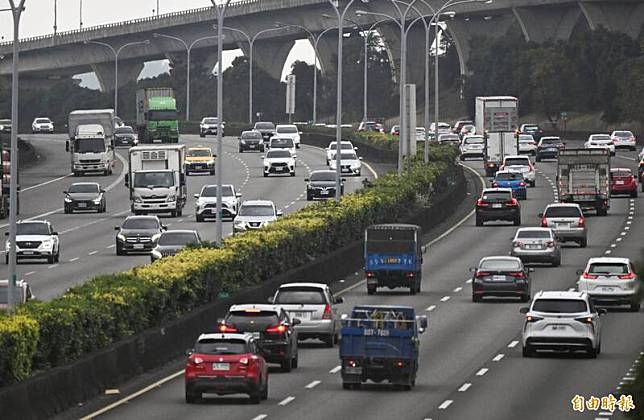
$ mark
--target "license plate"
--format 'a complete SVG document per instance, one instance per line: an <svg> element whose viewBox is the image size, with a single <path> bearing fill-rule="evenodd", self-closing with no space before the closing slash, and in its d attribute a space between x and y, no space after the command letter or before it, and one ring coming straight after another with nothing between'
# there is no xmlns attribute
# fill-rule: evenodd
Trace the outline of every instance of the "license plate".
<svg viewBox="0 0 644 420"><path fill-rule="evenodd" d="M397 258L388 258L387 261L388 264L396 264L400 262L401 261Z"/></svg>
<svg viewBox="0 0 644 420"><path fill-rule="evenodd" d="M23 251L23 255L34 255L34 252L32 251Z"/></svg>
<svg viewBox="0 0 644 420"><path fill-rule="evenodd" d="M362 367L345 367L345 369L344 370L346 374L354 375L358 375L362 374Z"/></svg>
<svg viewBox="0 0 644 420"><path fill-rule="evenodd" d="M81 208L86 208L87 206L87 204L85 203L78 203L78 207Z"/></svg>
<svg viewBox="0 0 644 420"><path fill-rule="evenodd" d="M614 288L612 287L603 287L601 288L602 292L614 292Z"/></svg>
<svg viewBox="0 0 644 420"><path fill-rule="evenodd" d="M329 191L328 190L324 190L319 193L322 195L328 195L329 193Z"/></svg>
<svg viewBox="0 0 644 420"><path fill-rule="evenodd" d="M292 313L291 314L291 318L297 318L301 320L308 319L309 319L309 313L305 312L294 312Z"/></svg>
<svg viewBox="0 0 644 420"><path fill-rule="evenodd" d="M230 364L228 363L213 363L213 370L230 370Z"/></svg>
<svg viewBox="0 0 644 420"><path fill-rule="evenodd" d="M552 325L551 324L550 329L559 331L567 329L565 325Z"/></svg>
<svg viewBox="0 0 644 420"><path fill-rule="evenodd" d="M616 181L616 185L624 185L624 181Z"/></svg>
<svg viewBox="0 0 644 420"><path fill-rule="evenodd" d="M255 144L251 144L250 146L249 144L249 148L253 149L257 147L256 146Z"/></svg>
<svg viewBox="0 0 644 420"><path fill-rule="evenodd" d="M562 229L568 229L570 228L570 224L568 223L558 223L557 226L557 228Z"/></svg>
<svg viewBox="0 0 644 420"><path fill-rule="evenodd" d="M493 281L504 281L506 280L506 276L504 275L493 275L492 278Z"/></svg>
<svg viewBox="0 0 644 420"><path fill-rule="evenodd" d="M539 245L526 245L526 248L529 249L541 249L541 246Z"/></svg>
<svg viewBox="0 0 644 420"><path fill-rule="evenodd" d="M135 249L144 249L144 245L142 244L134 244L133 247Z"/></svg>
<svg viewBox="0 0 644 420"><path fill-rule="evenodd" d="M493 203L492 208L502 208L502 204L498 203L500 204L494 204Z"/></svg>

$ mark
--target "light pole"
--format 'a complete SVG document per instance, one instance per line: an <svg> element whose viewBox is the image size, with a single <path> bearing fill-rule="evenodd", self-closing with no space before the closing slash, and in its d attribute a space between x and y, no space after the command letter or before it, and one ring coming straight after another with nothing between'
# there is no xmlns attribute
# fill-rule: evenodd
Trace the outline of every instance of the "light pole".
<svg viewBox="0 0 644 420"><path fill-rule="evenodd" d="M221 5L217 5L215 0L211 0L212 5L217 17L217 30L218 52L217 75L217 115L218 119L217 126L217 154L216 167L217 189L216 216L216 244L221 246L223 238L222 201L222 184L223 180L222 176L223 168L222 162L223 156L223 139L222 135L223 125L223 66L222 62L223 40L224 18L226 10L232 0L227 0Z"/></svg>
<svg viewBox="0 0 644 420"><path fill-rule="evenodd" d="M83 25L83 13L82 15L83 7L83 0L79 0L79 29L82 29Z"/></svg>
<svg viewBox="0 0 644 420"><path fill-rule="evenodd" d="M120 54L125 48L138 45L149 45L150 41L146 40L144 41L139 41L127 43L116 49L109 44L98 41L84 41L84 44L94 44L102 46L107 48L114 54L115 60L115 67L114 90L114 111L116 116L118 116L118 61Z"/></svg>
<svg viewBox="0 0 644 420"><path fill-rule="evenodd" d="M235 32L243 35L246 39L249 45L249 124L252 125L253 123L253 54L254 44L258 37L263 34L268 32L280 30L282 28L269 28L259 31L255 35L251 37L245 32L239 29L225 26L223 29ZM217 25L213 25L214 28L217 29Z"/></svg>
<svg viewBox="0 0 644 420"><path fill-rule="evenodd" d="M192 48L198 43L205 40L211 39L215 39L219 36L207 36L199 38L193 41L189 44L179 37L157 33L153 33L153 38L165 38L177 41L181 43L185 47L186 51L187 57L186 92L186 121L190 121L190 85L191 69L190 65Z"/></svg>
<svg viewBox="0 0 644 420"><path fill-rule="evenodd" d="M12 125L10 143L11 162L10 173L10 201L9 240L10 244L9 257L8 306L9 310L18 302L14 302L16 282L17 278L16 267L16 245L17 223L17 184L19 159L17 138L18 130L18 121L19 115L18 111L19 89L19 32L20 20L26 0L20 0L18 5L16 6L15 0L9 0L10 9L0 9L0 11L11 11L13 19L13 36L12 77L12 84L11 115Z"/></svg>
<svg viewBox="0 0 644 420"><path fill-rule="evenodd" d="M56 36L57 32L57 0L54 0L54 22L53 29L54 37Z"/></svg>

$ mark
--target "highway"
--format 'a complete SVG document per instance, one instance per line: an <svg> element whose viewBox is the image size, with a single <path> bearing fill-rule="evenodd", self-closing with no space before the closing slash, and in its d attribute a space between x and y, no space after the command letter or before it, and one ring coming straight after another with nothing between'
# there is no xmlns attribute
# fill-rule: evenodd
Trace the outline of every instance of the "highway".
<svg viewBox="0 0 644 420"><path fill-rule="evenodd" d="M603 318L602 353L595 359L557 355L526 359L521 356L520 334L524 319L518 309L525 305L509 299L472 303L469 267L476 265L482 256L507 255L516 227L498 222L477 228L470 213L456 229L431 245L425 257L422 293L411 297L405 290L381 291L375 296L368 296L360 275L333 284L333 290L345 298L340 311L345 313L357 304L402 304L415 306L417 312L429 315L429 329L421 338L418 375L415 388L411 392L398 391L386 384L369 384L356 391L342 390L337 348L328 350L315 342L305 342L300 347L300 367L289 374L271 369L269 399L260 405L251 405L246 396L207 398L203 404L185 405L181 360L123 387L121 396L104 397L64 414L60 418L76 418L89 415L107 419L137 419L218 418L251 420L274 419L324 419L333 418L372 419L517 419L618 418L595 412L573 413L570 401L575 394L600 397L615 391L640 353L644 337L644 320L642 314L613 309ZM560 268L537 266L532 276L533 295L540 290L567 290L575 286L577 269L583 268L588 258L601 255L624 256L640 262L642 257L642 207L644 200L641 195L636 199L614 197L607 217L587 217L589 233L587 249L565 244ZM537 186L528 190L528 199L521 203L523 226L538 226L538 215L555 197L555 161L537 163ZM455 213L469 211L483 179L472 174L471 196ZM636 168L635 152L619 152L612 165ZM481 161L467 161L466 165L482 175ZM580 142L569 142L569 147L582 147Z"/></svg>
<svg viewBox="0 0 644 420"><path fill-rule="evenodd" d="M70 156L65 151L65 135L23 135L23 139L32 143L42 159L37 164L28 166L21 173L21 212L19 216L21 220L49 220L60 235L61 243L61 260L59 264L50 265L39 260L21 260L18 266L18 277L28 281L38 299L47 300L54 298L69 288L99 274L121 271L150 262L149 255L127 256L115 256L115 226L120 225L126 216L131 215L128 190L124 185L124 165L127 161L127 149L117 149L118 158L113 175L76 177L70 175ZM321 149L304 145L298 151L296 177L272 176L264 178L262 174L262 154L255 152L238 153L236 138L224 138L223 182L234 184L237 190L243 194L242 200L265 199L274 201L277 207L287 213L307 205L304 180L313 169L325 169L325 152ZM63 214L63 193L73 182L99 182L107 191L107 213L99 214L92 212ZM197 174L188 177L188 201L182 217L172 218L161 215L162 222L170 229L196 229L205 240L215 240L215 224L212 218L203 223L196 223L194 215L194 194L200 192L203 185L216 183L216 176ZM186 146L207 145L216 151L216 137L201 139L197 136L182 136L182 141ZM373 179L374 175L370 170L363 170L363 177L347 177L346 193L361 187L361 182L365 177ZM224 236L232 233L232 221L224 220ZM0 231L8 232L7 220L0 221ZM1 257L4 261L4 246Z"/></svg>

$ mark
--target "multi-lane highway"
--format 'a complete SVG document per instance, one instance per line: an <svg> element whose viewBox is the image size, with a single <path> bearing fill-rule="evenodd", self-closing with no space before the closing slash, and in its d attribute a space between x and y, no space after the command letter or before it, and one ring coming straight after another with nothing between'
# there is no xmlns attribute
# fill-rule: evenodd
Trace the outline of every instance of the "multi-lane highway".
<svg viewBox="0 0 644 420"><path fill-rule="evenodd" d="M468 268L477 264L482 256L507 255L516 227L501 223L477 227L471 214L446 236L432 244L425 258L422 293L412 296L397 290L368 297L365 285L355 276L356 285L349 287L347 282L334 284L334 290L344 296L343 313L358 304L406 304L429 316L429 330L421 338L417 386L410 392L398 391L387 385L366 385L359 391L342 390L337 349L329 349L312 342L301 346L299 368L288 374L271 369L269 399L258 406L249 404L246 396L207 399L200 405L185 405L181 360L146 379L140 379L125 387L121 396L101 399L63 416L69 418L92 414L103 418L126 419L226 418L231 419L312 419L335 418L373 419L523 419L612 418L601 411L574 413L570 401L576 395L601 397L615 391L640 353L644 337L644 318L642 314L613 309L603 318L602 352L597 359L556 355L526 359L521 356L520 332L525 319L518 309L526 304L503 300L472 303ZM588 248L565 245L561 267L538 266L532 276L532 290L567 290L575 286L577 268L583 268L588 258L601 255L623 256L640 261L642 256L642 199L614 198L608 217L588 217ZM522 202L523 225L538 225L537 214L555 198L555 162L538 163L537 187L528 189L528 200ZM636 168L635 153L618 153L612 165ZM467 161L466 165L481 174L481 161ZM472 174L476 189L480 190L483 179ZM581 143L570 142L569 147L581 147Z"/></svg>
<svg viewBox="0 0 644 420"><path fill-rule="evenodd" d="M52 265L41 262L25 260L18 265L19 277L26 279L39 299L48 300L59 295L70 287L99 274L121 271L150 261L149 256L116 256L114 227L120 225L126 216L131 214L128 190L124 185L124 165L127 161L127 149L117 149L118 158L113 176L91 176L76 178L70 175L70 157L65 151L65 137L56 135L21 136L33 144L41 158L39 162L26 168L21 174L21 208L20 219L49 220L59 233L61 242L61 262ZM242 200L265 199L274 201L277 207L285 212L295 211L307 204L304 180L312 170L325 168L325 150L304 145L299 149L295 177L272 176L268 178L262 177L262 166L261 153L238 153L236 138L228 137L224 139L223 174L224 183L234 184L237 190L243 194ZM85 213L63 214L63 193L73 182L100 182L107 191L107 213ZM193 194L200 192L203 185L216 183L215 176L196 174L188 177L188 193L189 201L182 217L176 218L161 216L163 222L170 229L194 229L199 231L203 239L215 240L215 221L195 223ZM198 145L207 145L215 149L216 139L212 137L204 139L189 135L182 138L187 147ZM346 191L350 192L361 186L361 181L366 177L373 179L374 175L371 170L365 170L362 177L347 177ZM228 236L232 231L232 222L225 220L223 233ZM3 232L8 230L6 220L0 226Z"/></svg>

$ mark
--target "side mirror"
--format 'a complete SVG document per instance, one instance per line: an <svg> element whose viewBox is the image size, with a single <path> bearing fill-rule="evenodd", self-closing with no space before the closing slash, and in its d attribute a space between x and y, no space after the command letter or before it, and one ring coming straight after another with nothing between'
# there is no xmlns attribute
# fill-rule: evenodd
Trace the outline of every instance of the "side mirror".
<svg viewBox="0 0 644 420"><path fill-rule="evenodd" d="M5 236L9 236L11 234L9 232L5 232Z"/></svg>
<svg viewBox="0 0 644 420"><path fill-rule="evenodd" d="M358 150L358 147L354 147L354 150Z"/></svg>
<svg viewBox="0 0 644 420"><path fill-rule="evenodd" d="M268 297L267 300L268 303L270 304L274 303L274 297Z"/></svg>
<svg viewBox="0 0 644 420"><path fill-rule="evenodd" d="M358 157L358 159L362 161L363 159L363 157Z"/></svg>
<svg viewBox="0 0 644 420"><path fill-rule="evenodd" d="M475 267L471 267L470 266L469 271L473 273L476 272L476 268Z"/></svg>
<svg viewBox="0 0 644 420"><path fill-rule="evenodd" d="M296 318L292 319L292 324L293 326L300 325L302 323L300 319L299 318Z"/></svg>
<svg viewBox="0 0 644 420"><path fill-rule="evenodd" d="M58 236L58 232L54 231L50 234L57 236Z"/></svg>
<svg viewBox="0 0 644 420"><path fill-rule="evenodd" d="M585 271L580 269L576 271L577 276L578 275L582 275L584 272Z"/></svg>
<svg viewBox="0 0 644 420"><path fill-rule="evenodd" d="M341 178L341 182L346 182L346 178Z"/></svg>
<svg viewBox="0 0 644 420"><path fill-rule="evenodd" d="M188 349L185 351L185 355L188 357L189 357L194 353L194 349Z"/></svg>
<svg viewBox="0 0 644 420"><path fill-rule="evenodd" d="M220 324L224 324L225 322L224 318L218 318L217 320L217 324L220 325Z"/></svg>
<svg viewBox="0 0 644 420"><path fill-rule="evenodd" d="M167 231L168 229L168 227L164 225L162 225L161 228L163 231Z"/></svg>
<svg viewBox="0 0 644 420"><path fill-rule="evenodd" d="M124 185L127 187L129 187L129 174L125 174L124 181Z"/></svg>
<svg viewBox="0 0 644 420"><path fill-rule="evenodd" d="M120 231L120 227L117 226L115 227L114 228L115 231Z"/></svg>
<svg viewBox="0 0 644 420"><path fill-rule="evenodd" d="M292 156L293 158L297 158L297 154L293 154Z"/></svg>
<svg viewBox="0 0 644 420"><path fill-rule="evenodd" d="M283 211L279 210L276 212L277 217L282 217L283 215Z"/></svg>
<svg viewBox="0 0 644 420"><path fill-rule="evenodd" d="M62 193L67 195L70 193L67 191L62 191Z"/></svg>
<svg viewBox="0 0 644 420"><path fill-rule="evenodd" d="M197 200L200 196L200 194L196 193L198 194L194 194L194 198L197 198Z"/></svg>
<svg viewBox="0 0 644 420"><path fill-rule="evenodd" d="M344 303L344 299L341 297L335 297L335 303L337 304Z"/></svg>
<svg viewBox="0 0 644 420"><path fill-rule="evenodd" d="M542 219L544 214L543 213L540 213L536 216L541 219L541 217Z"/></svg>
<svg viewBox="0 0 644 420"><path fill-rule="evenodd" d="M306 182L310 182L310 178L305 178L304 181Z"/></svg>
<svg viewBox="0 0 644 420"><path fill-rule="evenodd" d="M531 267L529 269L528 267L528 272L533 273L531 272L535 272L535 268Z"/></svg>
<svg viewBox="0 0 644 420"><path fill-rule="evenodd" d="M607 312L608 312L606 308L598 308L597 311L598 315L601 316L607 314Z"/></svg>
<svg viewBox="0 0 644 420"><path fill-rule="evenodd" d="M237 198L241 198L242 196L242 194L240 193L236 193L235 196Z"/></svg>
<svg viewBox="0 0 644 420"><path fill-rule="evenodd" d="M522 314L527 314L529 312L529 308L527 307L524 307L520 308L519 312Z"/></svg>
<svg viewBox="0 0 644 420"><path fill-rule="evenodd" d="M419 325L419 330L422 334L428 327L428 321L427 316L423 315L419 316L417 316L417 318Z"/></svg>
<svg viewBox="0 0 644 420"><path fill-rule="evenodd" d="M265 159L265 157L266 156L262 155L261 154L260 159Z"/></svg>
<svg viewBox="0 0 644 420"><path fill-rule="evenodd" d="M68 152L70 151L70 144L69 140L67 140L65 146L65 151Z"/></svg>
<svg viewBox="0 0 644 420"><path fill-rule="evenodd" d="M100 193L104 193L102 194L106 193L106 190L102 189L101 188Z"/></svg>

